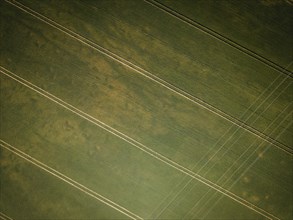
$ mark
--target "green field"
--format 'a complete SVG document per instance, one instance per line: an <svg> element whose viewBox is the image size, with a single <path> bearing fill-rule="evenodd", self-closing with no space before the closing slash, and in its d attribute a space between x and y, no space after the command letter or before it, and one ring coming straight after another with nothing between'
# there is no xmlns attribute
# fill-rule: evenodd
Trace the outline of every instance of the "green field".
<svg viewBox="0 0 293 220"><path fill-rule="evenodd" d="M247 54L240 51L163 11L146 1L92 0L61 1L55 0L0 1L1 29L0 33L1 111L1 179L0 212L13 219L127 219L131 218L160 219L292 219L293 206L292 91L292 74L272 68ZM170 8L208 27L284 68L292 69L292 30L288 28L293 18L293 5L285 1L248 1L237 5L231 1L189 1L160 1ZM262 133L262 137L228 120L223 113ZM214 107L220 114L185 97L180 90ZM32 163L33 159L18 155L16 149L50 167L45 169ZM79 188L78 184L87 189L88 194ZM55 176L47 169L60 172ZM212 13L214 17L207 17L206 12ZM63 179L70 178L69 183Z"/></svg>

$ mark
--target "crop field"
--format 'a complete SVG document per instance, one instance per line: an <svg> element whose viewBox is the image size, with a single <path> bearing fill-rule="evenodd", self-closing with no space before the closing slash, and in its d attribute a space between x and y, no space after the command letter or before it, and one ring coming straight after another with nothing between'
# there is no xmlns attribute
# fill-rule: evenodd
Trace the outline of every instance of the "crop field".
<svg viewBox="0 0 293 220"><path fill-rule="evenodd" d="M116 0L0 0L0 212L0 219L76 220L127 219L293 219L293 127L292 123L293 97L293 3L289 0Z"/></svg>

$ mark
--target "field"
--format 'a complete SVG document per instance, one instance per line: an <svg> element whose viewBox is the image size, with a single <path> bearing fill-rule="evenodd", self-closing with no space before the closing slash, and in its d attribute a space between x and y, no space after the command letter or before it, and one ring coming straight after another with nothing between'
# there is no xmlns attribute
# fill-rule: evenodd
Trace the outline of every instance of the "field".
<svg viewBox="0 0 293 220"><path fill-rule="evenodd" d="M46 0L1 0L0 5L1 26L0 37L0 56L1 88L0 92L1 152L0 218L5 219L292 219L293 206L292 85L292 41L293 5L288 1L268 0L246 1L236 5L234 1L197 1L81 0L72 1Z"/></svg>

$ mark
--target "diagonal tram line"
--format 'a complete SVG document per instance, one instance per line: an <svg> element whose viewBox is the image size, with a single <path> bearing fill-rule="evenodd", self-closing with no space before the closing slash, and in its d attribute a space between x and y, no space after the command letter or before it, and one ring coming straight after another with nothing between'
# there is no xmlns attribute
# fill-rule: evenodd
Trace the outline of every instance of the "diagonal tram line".
<svg viewBox="0 0 293 220"><path fill-rule="evenodd" d="M270 132L271 136L273 134L275 130L276 130L283 125L281 124L287 120L291 115L292 111L284 118L282 120L278 117L282 115L283 111L284 112L291 109L292 107L291 103L285 107L277 116L268 126L264 131L268 131L273 125L274 122L277 122L281 120L281 123L275 127L273 131ZM243 152L241 154L225 172L217 181L217 183L221 183L220 182L229 172L245 155L248 151L254 147L253 144L257 142L256 141L255 139L254 142ZM282 87L282 90L271 102L263 111L264 113L279 97L292 83L291 81L289 84L284 87ZM233 176L236 172L238 170L242 167L249 158L252 157L259 147L256 147L252 152L245 160L245 161L238 166L236 171L235 170L231 176L230 176L228 180L233 177ZM266 99L270 98L275 91L280 87L281 87L283 83L289 76L288 76L282 80L274 90L270 92L270 94L264 99L260 105L262 105L266 100ZM224 145L226 143L227 143L229 138L227 138L225 142L222 145L209 159L199 170L200 171L207 165L210 160L216 156L219 151ZM244 134L242 132L235 141L233 141L232 145L222 154L218 160L219 160L225 156L228 152L231 147L236 144L237 140ZM215 165L215 164L208 168L208 170L202 175L204 176L211 170L212 170ZM287 68L292 65L293 61L288 64L286 68ZM251 123L253 123L262 115L260 115ZM282 132L284 132L289 126L287 125ZM195 204L195 207L199 204L200 200ZM236 133L238 129L236 129L233 133L232 135ZM277 137L277 139L280 135L280 133ZM203 196L203 197L207 195L207 193ZM260 107L259 105L257 109ZM281 76L280 74L279 77Z"/></svg>
<svg viewBox="0 0 293 220"><path fill-rule="evenodd" d="M129 143L133 146L139 149L150 156L160 161L182 173L189 176L194 179L217 191L235 201L267 218L272 219L278 219L274 215L253 204L249 202L237 195L231 192L194 172L163 155L153 150L141 143L101 121L77 108L61 99L48 92L26 80L20 77L4 68L0 66L0 72L4 75L14 80L44 97L59 105L73 113L101 128L107 131L117 137Z"/></svg>
<svg viewBox="0 0 293 220"><path fill-rule="evenodd" d="M236 49L242 53L252 57L252 58L261 62L267 66L279 72L292 78L293 78L293 76L292 72L283 67L276 63L255 52L244 46L243 46L236 42L223 35L196 21L186 16L175 10L156 0L143 0L147 3L151 5L168 14L173 17L190 26L196 29L225 44Z"/></svg>
<svg viewBox="0 0 293 220"><path fill-rule="evenodd" d="M246 115L246 114L250 108L260 100L263 99L261 102L254 111L256 111L267 101L286 80L289 76L285 77L269 94L269 95L264 98L264 95L269 88L273 86L273 84L283 75L279 75L271 84L268 88L266 88L258 98L251 105L242 115L241 118ZM227 137L225 141L211 157L201 166L197 172L198 173L207 166L210 161L216 156L217 156L220 151L225 145L231 137L233 137L239 129L239 128L235 129L232 134ZM179 189L179 190L168 203L159 213L156 218L157 218L162 214L164 210L168 208L169 206L180 194L192 181L192 179L191 179L185 183L184 186ZM219 139L213 146L202 158L205 158L220 141L222 139L229 133L232 128L233 130L233 126L231 126ZM263 111L264 113L279 97L291 84L291 82L286 86L284 87L277 97L274 98L271 102ZM233 146L241 136L243 132L225 151L223 155L222 154L220 160ZM192 170L198 166L203 159L201 159L190 169ZM252 116L254 112L251 112L245 120L245 121L249 120ZM172 194L172 190L169 195L162 201L162 203ZM286 68L290 67L293 63L293 61L288 64ZM252 122L253 124L261 115L261 114ZM184 179L178 184L179 185L184 182ZM210 170L213 168L211 166L206 173L204 175ZM240 156L238 159L242 158Z"/></svg>
<svg viewBox="0 0 293 220"><path fill-rule="evenodd" d="M7 220L14 220L12 218L0 211L0 219Z"/></svg>
<svg viewBox="0 0 293 220"><path fill-rule="evenodd" d="M56 177L84 193L105 204L125 215L132 219L143 219L143 218L135 214L130 211L107 198L88 188L80 183L74 180L60 172L52 168L38 160L27 154L23 152L15 147L0 139L0 146L13 153L31 163L43 170Z"/></svg>
<svg viewBox="0 0 293 220"><path fill-rule="evenodd" d="M245 169L237 178L229 187L228 190L232 189L235 184L247 173L260 158L258 157L256 157L252 163L246 165L248 165ZM258 148L259 149L261 145L251 153L246 159L242 165L237 168L224 183L225 184L229 183L228 182L239 169L241 169L241 167L245 165L245 161L246 162L253 156L253 152L254 154ZM210 208L209 206L209 211L207 212L203 218L204 219L209 213L215 205L219 202L222 197L221 195L213 204ZM264 150L262 150L261 154L263 154L270 149L270 146L266 146ZM292 125L292 120L286 127L283 131L282 131L277 135L280 136L283 132L284 130ZM287 117L292 115L292 110L291 112ZM213 195L210 197L209 198L210 201ZM205 202L208 203L209 201ZM276 130L278 129L273 129Z"/></svg>
<svg viewBox="0 0 293 220"><path fill-rule="evenodd" d="M238 171L246 165L249 160L250 159L254 156L257 151L257 150L261 148L264 142L263 142L258 146L247 156L243 162L240 162L240 159L253 148L257 141L255 139L244 152L240 155L238 159L234 161L232 165L226 170L216 182L224 185L227 185L228 181L230 181L237 172ZM275 118L273 122L281 121L280 122L271 132L272 133L279 129L279 128L282 124L284 122L289 118L290 118L293 111L290 112L287 116L282 119L284 120L280 120L279 116L284 112L287 110L292 108L292 105L288 104L286 108L284 108L281 114L280 114ZM195 209L200 203L209 193L209 189L196 203L193 207L186 215L187 215ZM203 206L196 212L199 213L205 206L215 195L215 192L214 195L213 195L209 197L207 202L205 202ZM290 122L282 131L278 136L280 136L283 132L287 128L292 124ZM235 180L235 184L239 179L241 177L242 177L245 172L244 172ZM273 123L272 123L265 129L268 130L272 127L273 127ZM230 171L237 166L236 170L233 171L232 174L229 174ZM227 176L228 174L228 178L223 182L222 180ZM230 189L235 185L234 183L228 188ZM204 173L206 174L210 171L209 170ZM246 167L250 167L252 166L248 166Z"/></svg>
<svg viewBox="0 0 293 220"><path fill-rule="evenodd" d="M239 127L269 143L273 145L283 151L293 156L293 149L277 140L273 138L268 136L262 132L255 128L254 128L240 120L235 117L228 114L201 99L166 81L146 70L136 65L92 41L69 29L56 22L51 19L46 17L26 6L14 0L4 0L8 3L14 6L38 19L43 22L60 31L83 44L97 51L111 59L123 65L145 77L154 82L180 96L205 109Z"/></svg>

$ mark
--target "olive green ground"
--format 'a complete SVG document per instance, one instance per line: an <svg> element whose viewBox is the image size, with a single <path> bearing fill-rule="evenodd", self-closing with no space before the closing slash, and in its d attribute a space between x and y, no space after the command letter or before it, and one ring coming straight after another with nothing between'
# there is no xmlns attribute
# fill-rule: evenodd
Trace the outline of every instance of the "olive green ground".
<svg viewBox="0 0 293 220"><path fill-rule="evenodd" d="M160 0L160 2L182 14L200 23L229 38L243 46L284 67L284 68L292 61L293 55L292 45L293 43L292 38L293 6L292 2L283 0L270 0L248 1L236 1L232 0L218 1L216 5L214 0L199 0L195 1L191 0L184 0L180 1L172 0ZM292 71L293 66L289 67Z"/></svg>
<svg viewBox="0 0 293 220"><path fill-rule="evenodd" d="M185 176L176 170L153 158L132 146L90 123L71 113L56 104L45 99L41 96L12 80L1 76L1 113L5 116L1 130L1 138L5 141L62 173L139 215L146 219L170 193L175 194L174 188ZM197 182L192 182L192 185L196 184L196 191L183 198L187 205L177 207L176 213L180 214L192 207L194 200L206 193L209 187ZM242 214L248 218L259 217L256 213L238 204L231 199L225 198L223 201L236 208L222 214L222 218L227 218L228 216ZM10 207L4 211L13 216L19 207ZM2 182L3 192L11 190L9 184ZM4 196L1 200L1 207L8 204L5 199L11 200ZM40 208L40 216L46 217L47 213ZM47 199L44 195L44 207L51 198ZM52 197L57 196L58 192L51 191ZM94 219L100 219L98 215L93 212ZM30 216L30 210L25 208L24 212L28 211L27 215ZM57 208L56 213L67 217L64 213L59 213ZM27 189L26 195L34 192ZM10 171L3 168L4 173ZM166 216L170 210L166 209ZM38 178L33 181L38 182ZM18 185L22 185L21 181Z"/></svg>
<svg viewBox="0 0 293 220"><path fill-rule="evenodd" d="M33 1L27 0L21 0L27 5L63 25L75 31L158 76L233 116L247 121L247 123L260 130L264 131L272 121L284 109L291 97L292 85L288 86L289 80L283 83L266 102L259 107L261 103L285 77L281 74L267 67L258 61L216 40L170 16L142 1L79 1L69 4L65 1L43 1L37 4ZM292 125L277 139L290 147L292 144ZM292 60L290 54L290 46L286 45L288 58ZM254 101L264 92L263 96L255 104ZM277 96L276 102L264 111ZM279 129L283 129L288 122L287 120ZM243 117L243 113L249 108L248 112ZM272 82L278 77L277 81L271 86ZM270 134L271 128L264 132Z"/></svg>
<svg viewBox="0 0 293 220"><path fill-rule="evenodd" d="M291 218L292 204L292 157L241 129L231 136L237 128L226 121L145 78L32 17L1 1L1 17L2 23L0 64L4 67L137 140L149 147L212 181L216 182L230 166L234 172L258 146L271 148L262 156L260 149L254 153L252 158L226 183L218 182L227 189L253 160L258 159L257 163L238 181L231 191L254 204L281 218ZM91 2L41 2L21 1L27 5L141 66L238 118L260 93L267 88L278 73L184 25L143 2L117 1L113 4L107 1ZM1 76L1 138L9 143L113 200L133 212L145 218L156 217L173 198L182 185L189 180L181 173L154 159L128 144L40 96L5 76ZM184 192L167 207L160 217L176 219L185 215L192 207L208 190L207 186L193 181ZM275 117L279 115L279 120L266 132L270 133L290 111L281 112L290 103L292 86L282 92L283 85L273 96L280 96L256 123L252 123L261 111L255 113L250 121L256 128L265 129ZM225 197L210 213L210 218L261 218L257 214ZM278 139L287 145L292 146L292 127L288 127ZM291 119L287 119L271 136L276 138ZM222 146L225 145L218 155L201 169L210 156ZM1 207L8 207L9 213L13 213L13 208L1 199ZM250 146L253 147L234 164L235 160ZM191 213L189 217L200 217L200 213ZM251 109L253 111L262 101L258 101ZM219 197L218 193L212 199L211 204ZM40 214L47 215L40 207ZM205 204L206 197L198 206ZM230 127L230 132L222 137ZM261 109L267 107L268 101ZM280 76L279 83L284 77ZM57 190L63 191L61 186Z"/></svg>
<svg viewBox="0 0 293 220"><path fill-rule="evenodd" d="M13 219L64 219L65 217L68 219L90 219L94 216L98 219L121 219L126 217L108 206L71 187L67 184L40 169L8 151L1 148L0 154L1 158L1 198L0 202L1 212L5 213Z"/></svg>

